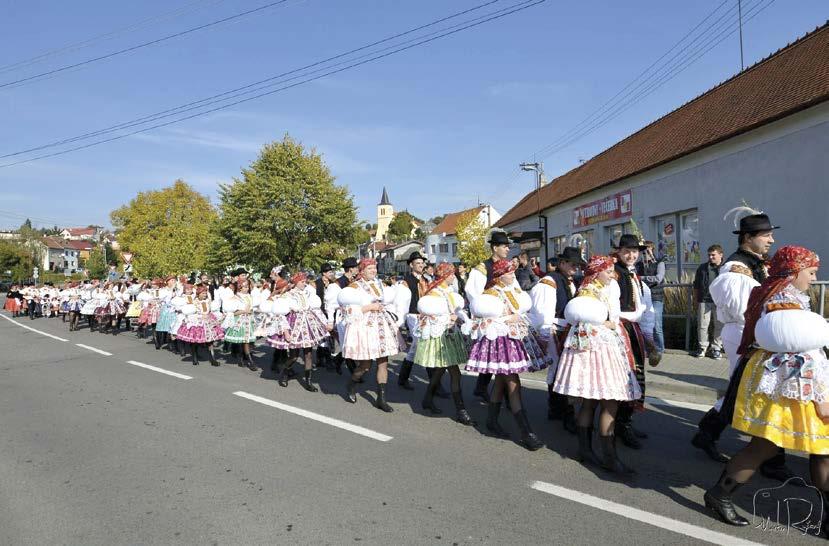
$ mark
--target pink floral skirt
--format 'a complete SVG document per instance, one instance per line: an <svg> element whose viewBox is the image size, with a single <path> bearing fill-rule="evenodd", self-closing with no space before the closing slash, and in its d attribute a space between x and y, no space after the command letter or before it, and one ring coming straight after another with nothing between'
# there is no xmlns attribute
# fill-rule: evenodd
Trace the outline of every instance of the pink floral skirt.
<svg viewBox="0 0 829 546"><path fill-rule="evenodd" d="M566 347L562 352L552 387L554 391L566 396L596 400L632 401L640 397L641 391L634 375L618 343L604 343L593 339L590 349L577 349Z"/></svg>
<svg viewBox="0 0 829 546"><path fill-rule="evenodd" d="M212 312L204 315L192 315L187 317L176 332L176 338L184 342L200 344L213 342L223 340L225 336L225 332L216 316Z"/></svg>

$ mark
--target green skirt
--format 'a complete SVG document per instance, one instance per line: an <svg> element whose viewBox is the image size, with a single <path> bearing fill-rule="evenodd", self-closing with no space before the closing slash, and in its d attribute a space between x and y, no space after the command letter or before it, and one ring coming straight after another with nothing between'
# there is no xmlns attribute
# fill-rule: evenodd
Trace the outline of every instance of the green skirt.
<svg viewBox="0 0 829 546"><path fill-rule="evenodd" d="M419 339L413 363L429 368L442 368L465 364L468 359L468 346L466 340L459 331L450 331L437 338Z"/></svg>

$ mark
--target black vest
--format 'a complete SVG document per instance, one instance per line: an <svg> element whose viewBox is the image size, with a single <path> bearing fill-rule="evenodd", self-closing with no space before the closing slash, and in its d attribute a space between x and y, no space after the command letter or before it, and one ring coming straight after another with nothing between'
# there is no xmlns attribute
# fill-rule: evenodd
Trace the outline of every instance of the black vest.
<svg viewBox="0 0 829 546"><path fill-rule="evenodd" d="M617 262L614 267L618 277L618 282L620 289L620 310L623 312L632 312L636 311L633 289L638 289L641 296L642 288L640 282L634 278L633 274L629 271L627 267ZM636 282L636 287L633 286Z"/></svg>
<svg viewBox="0 0 829 546"><path fill-rule="evenodd" d="M323 303L322 308L323 313L327 316L327 312L326 312L324 303L325 299L325 286L323 278L319 276L315 282L316 293L317 295Z"/></svg>
<svg viewBox="0 0 829 546"><path fill-rule="evenodd" d="M559 272L554 272L546 274L556 282L556 307L555 314L556 318L564 318L564 310L568 302L574 298L575 294L570 289L570 284L564 275ZM574 278L573 283L578 290L578 282Z"/></svg>
<svg viewBox="0 0 829 546"><path fill-rule="evenodd" d="M764 261L756 256L741 249L739 249L730 256L728 258L725 262L737 261L743 264L751 270L753 278L757 281L761 283L766 280L767 276L766 270L764 266Z"/></svg>
<svg viewBox="0 0 829 546"><path fill-rule="evenodd" d="M336 281L336 282L340 287L341 288L345 288L349 286L351 282L346 276L347 275L341 275Z"/></svg>
<svg viewBox="0 0 829 546"><path fill-rule="evenodd" d="M411 293L411 298L408 312L414 314L418 314L417 307L420 296L418 286L419 282L417 278L413 273L409 272L404 276L404 280L408 287Z"/></svg>

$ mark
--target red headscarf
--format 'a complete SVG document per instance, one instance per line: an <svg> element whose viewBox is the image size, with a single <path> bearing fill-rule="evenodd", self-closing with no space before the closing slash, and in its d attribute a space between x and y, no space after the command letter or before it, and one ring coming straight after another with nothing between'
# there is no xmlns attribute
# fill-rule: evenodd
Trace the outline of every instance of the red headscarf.
<svg viewBox="0 0 829 546"><path fill-rule="evenodd" d="M492 287L500 277L506 274L512 273L515 269L512 264L511 260L502 259L497 261L493 264L492 275L492 280L486 284L485 289L488 289Z"/></svg>
<svg viewBox="0 0 829 546"><path fill-rule="evenodd" d="M209 287L208 286L203 284L199 284L196 288L196 294L197 296L209 291Z"/></svg>
<svg viewBox="0 0 829 546"><path fill-rule="evenodd" d="M376 260L369 258L364 258L359 261L358 267L359 271L358 278L362 278L362 274L365 269L370 266L376 266L377 264Z"/></svg>
<svg viewBox="0 0 829 546"><path fill-rule="evenodd" d="M447 262L442 262L436 267L435 278L428 286L428 291L438 286L454 273L455 270L453 265Z"/></svg>
<svg viewBox="0 0 829 546"><path fill-rule="evenodd" d="M308 276L307 273L301 271L296 273L291 277L291 283L295 285L299 283L299 282L306 281Z"/></svg>
<svg viewBox="0 0 829 546"><path fill-rule="evenodd" d="M586 268L583 280L582 280L581 285L586 286L597 278L598 274L605 270L614 268L614 265L616 261L616 257L601 255L593 255L590 259Z"/></svg>
<svg viewBox="0 0 829 546"><path fill-rule="evenodd" d="M755 340L755 326L761 315L766 302L777 294L793 281L800 272L810 267L819 267L819 257L812 251L804 247L796 246L784 246L779 249L771 260L769 266L769 277L759 286L752 289L744 317L745 325L741 342L737 352L742 355L747 355Z"/></svg>
<svg viewBox="0 0 829 546"><path fill-rule="evenodd" d="M281 277L278 277L274 284L273 293L280 294L284 292L290 285L288 281Z"/></svg>

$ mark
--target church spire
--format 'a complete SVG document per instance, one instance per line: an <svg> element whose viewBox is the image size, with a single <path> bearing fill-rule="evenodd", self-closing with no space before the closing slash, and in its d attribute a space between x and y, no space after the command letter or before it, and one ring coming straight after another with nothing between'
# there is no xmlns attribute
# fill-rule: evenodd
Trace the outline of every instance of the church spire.
<svg viewBox="0 0 829 546"><path fill-rule="evenodd" d="M378 205L391 205L385 186L384 185L381 201Z"/></svg>

